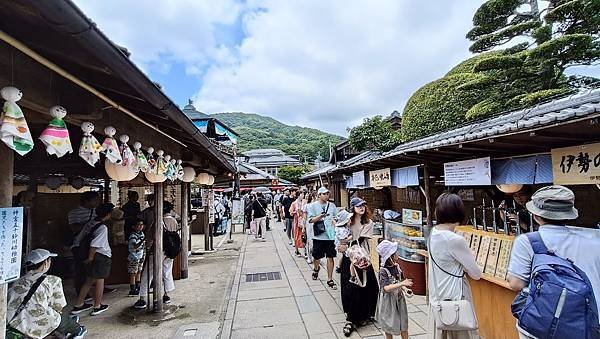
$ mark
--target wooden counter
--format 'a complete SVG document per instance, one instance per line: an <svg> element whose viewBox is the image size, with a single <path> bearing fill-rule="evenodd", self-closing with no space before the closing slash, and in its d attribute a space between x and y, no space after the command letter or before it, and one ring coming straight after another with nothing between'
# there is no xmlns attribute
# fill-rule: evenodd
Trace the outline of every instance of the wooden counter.
<svg viewBox="0 0 600 339"><path fill-rule="evenodd" d="M511 312L511 304L517 293L509 289L508 282L504 279L491 274L483 273L480 280L469 279L475 310L479 325L479 333L482 339L515 339L519 337L515 327L516 321ZM514 240L514 236L509 236L502 234L497 234L480 230L475 230L469 226L461 226L456 229L457 232L469 233L504 240ZM428 252L421 249L418 253L428 258ZM478 252L479 248L473 251ZM427 258L425 263L428 264Z"/></svg>

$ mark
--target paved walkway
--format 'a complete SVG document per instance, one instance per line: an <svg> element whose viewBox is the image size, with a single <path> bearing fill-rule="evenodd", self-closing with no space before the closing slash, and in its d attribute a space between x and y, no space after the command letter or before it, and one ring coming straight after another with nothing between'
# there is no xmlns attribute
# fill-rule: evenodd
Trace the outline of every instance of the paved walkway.
<svg viewBox="0 0 600 339"><path fill-rule="evenodd" d="M224 323L220 338L345 338L342 331L345 321L345 317L342 310L340 292L328 288L325 283L326 275L324 267L321 271L319 280L315 281L311 279L311 268L303 258L299 258L294 255L294 249L290 245L281 223L274 223L272 232L267 232L267 242L254 241L253 236L246 236L241 251L231 291ZM415 296L408 300L409 322L409 333L412 338L426 338L425 330L427 319L425 297ZM350 338L382 338L382 333L374 323L358 329ZM279 272L281 280L247 282L247 273ZM339 274L334 273L334 279L339 280Z"/></svg>

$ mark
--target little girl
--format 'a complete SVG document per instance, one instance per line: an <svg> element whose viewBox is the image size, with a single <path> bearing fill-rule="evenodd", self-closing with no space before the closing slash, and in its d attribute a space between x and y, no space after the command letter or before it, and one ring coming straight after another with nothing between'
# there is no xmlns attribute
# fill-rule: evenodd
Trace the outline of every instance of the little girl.
<svg viewBox="0 0 600 339"><path fill-rule="evenodd" d="M384 239L377 247L377 251L381 258L381 265L379 281L380 285L380 296L378 302L376 316L377 321L381 328L385 333L386 339L392 339L394 335L400 335L404 339L408 339L408 312L404 295L412 296L412 292L409 288L413 284L411 279L406 279L402 280L402 271L396 262L397 258L397 250L398 244Z"/></svg>

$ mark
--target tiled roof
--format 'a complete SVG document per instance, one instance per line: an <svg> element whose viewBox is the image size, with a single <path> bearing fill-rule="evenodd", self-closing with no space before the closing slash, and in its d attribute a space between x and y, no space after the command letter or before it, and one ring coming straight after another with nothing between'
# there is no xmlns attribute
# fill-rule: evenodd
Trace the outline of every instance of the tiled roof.
<svg viewBox="0 0 600 339"><path fill-rule="evenodd" d="M305 174L300 177L301 180L304 180L319 176L325 174L329 171L336 168L336 164L330 164L328 165L323 167L315 170L311 172Z"/></svg>

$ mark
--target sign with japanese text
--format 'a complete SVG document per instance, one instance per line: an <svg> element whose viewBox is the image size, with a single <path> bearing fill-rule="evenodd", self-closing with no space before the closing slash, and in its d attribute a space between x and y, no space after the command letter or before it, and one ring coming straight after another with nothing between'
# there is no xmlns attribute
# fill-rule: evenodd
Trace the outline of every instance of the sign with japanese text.
<svg viewBox="0 0 600 339"><path fill-rule="evenodd" d="M203 189L201 190L202 202L202 206L204 207L205 213L209 213L208 214L209 223L214 223L215 221L214 195L214 193L212 189Z"/></svg>
<svg viewBox="0 0 600 339"><path fill-rule="evenodd" d="M390 186L391 184L391 177L390 168L386 168L381 170L371 171L369 172L370 186L373 187L379 187Z"/></svg>
<svg viewBox="0 0 600 339"><path fill-rule="evenodd" d="M444 178L446 186L470 186L491 185L490 157L482 158L455 162L445 163L444 166Z"/></svg>
<svg viewBox="0 0 600 339"><path fill-rule="evenodd" d="M23 207L18 207L14 208L0 208L0 283L7 283L18 279L20 275L21 264L22 242L23 216Z"/></svg>
<svg viewBox="0 0 600 339"><path fill-rule="evenodd" d="M364 186L365 184L365 176L364 171L357 171L359 172L354 172L352 175L352 182L355 187L360 186Z"/></svg>
<svg viewBox="0 0 600 339"><path fill-rule="evenodd" d="M423 219L422 215L422 211L418 210L408 209L402 209L402 220L404 224L415 225L422 225Z"/></svg>
<svg viewBox="0 0 600 339"><path fill-rule="evenodd" d="M600 143L591 144L578 146L554 149L551 150L553 176L555 184L600 184Z"/></svg>

